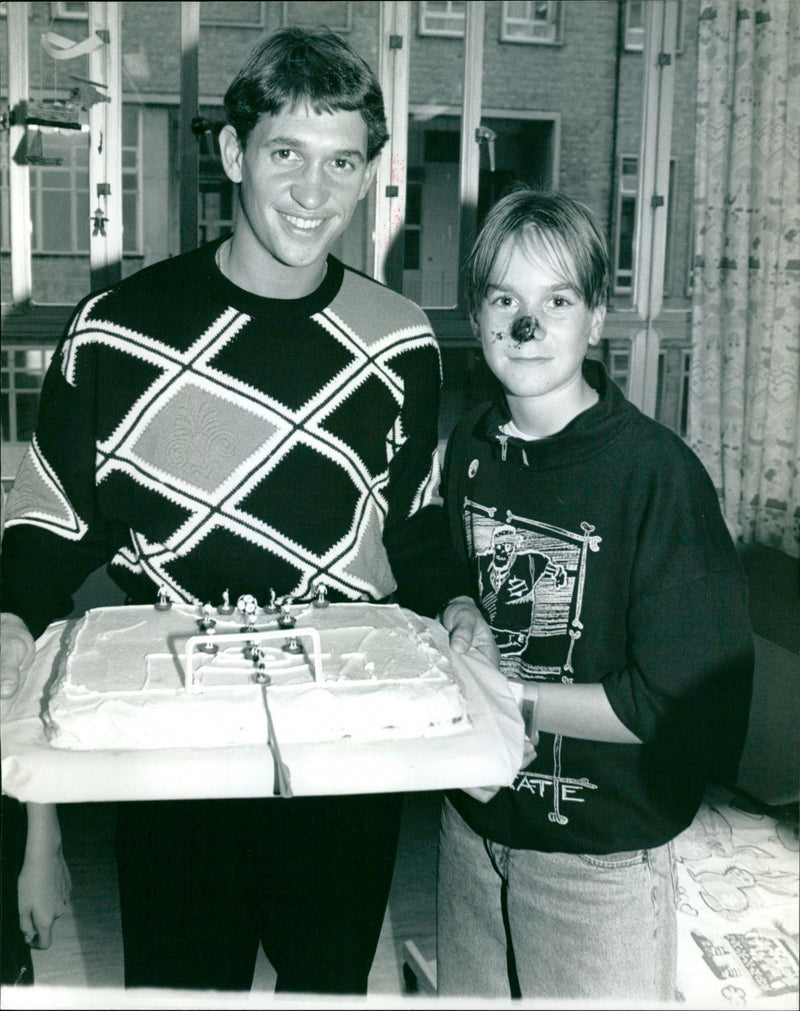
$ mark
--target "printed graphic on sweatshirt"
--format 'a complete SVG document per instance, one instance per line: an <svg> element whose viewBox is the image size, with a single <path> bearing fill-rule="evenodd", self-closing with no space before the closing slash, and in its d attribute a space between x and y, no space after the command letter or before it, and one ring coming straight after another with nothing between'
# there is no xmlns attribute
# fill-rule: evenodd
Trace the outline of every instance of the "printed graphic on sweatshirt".
<svg viewBox="0 0 800 1011"><path fill-rule="evenodd" d="M581 615L588 557L599 550L602 538L594 533L593 525L583 522L580 531L569 531L508 512L500 518L495 508L482 506L467 499L463 508L464 527L471 556L478 562L479 601L490 623L501 654L501 671L507 676L528 680L573 683L573 653L583 631ZM547 820L563 826L570 822L566 812L570 803L583 803L596 785L584 777L565 774L562 767L563 736L554 736L552 764L542 754L534 769L520 773L511 788L519 792L528 792L552 804Z"/></svg>
<svg viewBox="0 0 800 1011"><path fill-rule="evenodd" d="M571 682L573 672L573 653L582 631L581 614L588 553L599 551L600 540L590 523L582 523L579 532L570 531L509 513L500 519L495 509L466 500L464 504L464 524L471 556L477 560L480 601L495 635L501 655L501 669L505 675L531 680L555 680Z"/></svg>

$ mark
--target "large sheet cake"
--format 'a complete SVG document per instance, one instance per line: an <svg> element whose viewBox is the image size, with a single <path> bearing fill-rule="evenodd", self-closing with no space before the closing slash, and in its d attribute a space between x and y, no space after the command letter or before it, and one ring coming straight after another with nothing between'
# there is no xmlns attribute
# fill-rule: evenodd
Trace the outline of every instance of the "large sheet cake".
<svg viewBox="0 0 800 1011"><path fill-rule="evenodd" d="M265 743L269 738L268 710L279 742L398 739L452 734L470 728L462 691L452 673L450 662L436 647L424 622L398 606L355 603L290 607L294 628L279 629L277 617L260 612L246 622L238 611L228 616L190 605L174 604L162 611L151 605L92 609L77 623L63 651L44 709L51 745L60 748L86 750L221 747ZM202 620L211 618L213 634L194 642L206 629Z"/></svg>

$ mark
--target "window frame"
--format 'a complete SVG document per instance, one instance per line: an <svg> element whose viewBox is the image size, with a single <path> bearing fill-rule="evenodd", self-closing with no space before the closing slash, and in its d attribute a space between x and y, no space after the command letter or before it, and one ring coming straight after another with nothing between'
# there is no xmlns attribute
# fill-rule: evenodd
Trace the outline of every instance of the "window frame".
<svg viewBox="0 0 800 1011"><path fill-rule="evenodd" d="M89 256L89 227L82 232L79 228L81 198L85 195L88 209L87 220L91 217L91 205L89 199L88 170L88 152L85 166L76 162L75 157L79 150L78 143L69 146L71 164L44 166L32 165L30 175L31 249L33 256ZM44 239L45 197L46 193L59 193L68 195L69 205L69 220L66 229L71 238L71 249L49 249ZM67 186L54 186L44 178L46 173L59 173L69 182ZM76 176L85 174L87 180L85 189L78 189ZM73 131L75 138L82 139L88 148L88 140L83 132Z"/></svg>
<svg viewBox="0 0 800 1011"><path fill-rule="evenodd" d="M624 7L623 47L626 52L644 52L645 19L644 5L648 0L635 0L643 5L642 9L643 17L641 26L630 27L630 11L632 0L625 0ZM677 0L677 19L676 36L674 52L678 55L682 54L684 50L685 22L684 0Z"/></svg>
<svg viewBox="0 0 800 1011"><path fill-rule="evenodd" d="M626 394L630 370L631 351L629 342L623 343L609 340L606 355L606 367L610 377Z"/></svg>
<svg viewBox="0 0 800 1011"><path fill-rule="evenodd" d="M99 205L108 222L104 232L90 230L89 262L92 287L104 287L121 276L122 254L121 119L122 99L121 56L121 5L116 3L94 3L88 9L89 34L101 36L105 45L89 53L89 78L100 87L107 88L111 101L94 103L89 110L90 136L103 136L103 144L89 144L89 178L90 208ZM3 323L26 319L28 327L37 317L45 321L62 314L66 306L33 302L33 257L30 238L30 166L9 157L9 218L12 240L10 257L11 301L2 305ZM8 81L7 102L12 109L30 99L28 47L29 34L28 3L18 3L8 9L7 28ZM9 123L9 150L18 150L28 128L23 120Z"/></svg>
<svg viewBox="0 0 800 1011"><path fill-rule="evenodd" d="M53 19L83 21L89 19L88 3L82 3L84 10L72 10L67 2L63 2L63 0L58 0L51 3L51 16Z"/></svg>
<svg viewBox="0 0 800 1011"><path fill-rule="evenodd" d="M527 124L545 124L552 132L549 170L550 184L553 189L558 189L560 171L562 116L561 112L544 109L532 110L491 106L480 109L480 124L490 123L497 127L497 120ZM441 118L462 119L462 106L447 104L410 103L408 107L409 119L415 117L422 123L429 123ZM434 322L442 320L449 326L460 312L462 320L467 320L460 303L454 306L429 305L411 292L406 294L420 305ZM478 173L475 191L475 211L480 210L483 179L486 156L478 149ZM409 200L406 192L406 209L403 232L423 232L424 222L409 221L408 208ZM415 164L406 168L406 188L420 185L420 181L411 177L419 168L424 172L424 166ZM404 257L403 273L420 268L410 268L406 266ZM467 325L462 326L463 336L467 336ZM400 278L393 282L400 285Z"/></svg>
<svg viewBox="0 0 800 1011"><path fill-rule="evenodd" d="M442 12L429 10L429 3L425 0L419 0L418 9L418 19L417 32L421 36L452 38L464 38L466 30L466 0L436 0L447 5L447 10ZM447 19L461 24L451 28L436 28L428 21L428 17ZM457 3L461 3L464 8L460 11L455 11L452 6Z"/></svg>
<svg viewBox="0 0 800 1011"><path fill-rule="evenodd" d="M633 200L634 222L638 219L639 179L639 155L625 152L621 152L618 156L615 177L613 232L611 247L611 295L632 295L635 285L635 230L632 239L632 266L630 272L630 283L627 285L618 283L622 268L619 268L622 213L622 203L625 198ZM677 157L670 154L669 163L669 187L667 203L664 285L665 294L670 294L673 287L673 213L677 171ZM624 162L636 162L636 181L633 189L622 190L622 182L625 176L623 170Z"/></svg>
<svg viewBox="0 0 800 1011"><path fill-rule="evenodd" d="M517 22L521 24L530 24L535 26L537 22L533 17L519 18L512 18L509 13L510 0L503 0L500 25L500 41L504 43L534 45L560 46L564 44L564 9L561 0L544 0L548 6L549 15L544 23L553 26L553 38L537 38L533 36L525 37L509 34L508 28L509 22ZM532 12L539 0L523 0L527 5L528 9Z"/></svg>
<svg viewBox="0 0 800 1011"><path fill-rule="evenodd" d="M612 246L611 251L612 283L611 287L613 295L630 295L633 290L633 282L635 262L635 258L632 250L631 259L632 263L629 273L629 284L619 284L621 270L620 265L622 211L623 201L627 198L633 201L634 234L631 241L635 244L635 224L638 207L638 197L639 159L638 154L633 154L622 152L618 156L615 173L614 213ZM623 189L623 181L626 174L624 170L625 163L631 161L636 164L635 182L632 190Z"/></svg>
<svg viewBox="0 0 800 1011"><path fill-rule="evenodd" d="M460 224L461 248L470 241L469 206L475 203L480 166L479 150L473 133L481 118L481 74L472 70L482 66L482 60L473 59L475 48L470 49L470 32L481 33L486 4L481 0L471 0L465 11L465 81L462 114L462 148L460 194L463 215ZM26 223L11 216L11 233L15 238L11 261L11 301L3 305L3 320L9 341L22 332L36 334L32 341L45 339L67 317L72 306L34 305L30 303L30 285L25 296L25 272L30 270L31 253L25 242ZM638 244L645 251L636 262L641 276L653 274L646 302L644 297L632 307L630 331L640 326L642 339L637 332L631 344L632 369L630 383L631 399L646 411L649 395L642 394L650 380L652 350L659 342L655 329L660 310L657 300L660 265L658 253L660 239L655 228L655 241ZM396 115L390 122L393 144L382 161L385 166L375 191L374 212L376 231L373 273L380 278L388 242L402 226L405 182L400 171L406 151L402 118ZM389 40L397 37L397 22L401 15L407 19L402 34L411 34L411 5L388 0L379 4L382 27L380 61L407 59L409 45L397 49L389 45ZM438 337L454 346L468 335L468 324L461 291L455 310L438 310L430 313ZM382 78L387 106L402 109L404 92L407 105L408 80L391 72ZM671 118L662 110L653 119L652 134L643 135L642 153L660 151L659 133L667 134ZM658 217L650 209L650 194L665 191L645 178L643 194L637 204L637 235L641 235L641 222ZM92 262L93 284L96 270L117 261L112 248L101 250ZM663 87L654 83L655 72L644 93L665 94L671 99L672 80L665 74ZM655 33L645 34L645 54L647 58L655 43ZM24 181L18 184L10 209L13 216ZM119 192L119 176L113 171L100 178L110 179ZM19 21L13 8L21 5L9 5L8 21ZM116 215L108 230L114 232L122 215ZM660 7L653 6L653 18L664 18ZM667 0L663 9L673 8L672 19L676 0ZM91 11L117 5L95 4ZM111 33L112 41L119 45L119 33ZM480 19L480 30L469 26ZM20 127L12 125L12 136ZM9 65L10 80L15 73ZM19 48L19 32L14 41Z"/></svg>
<svg viewBox="0 0 800 1011"><path fill-rule="evenodd" d="M90 232L88 224L85 232L81 232L80 198L85 193L89 209L87 221L91 220L92 207L88 182L88 157L86 166L74 164L55 166L30 166L31 224L31 255L52 257L88 255L90 250ZM136 211L133 226L135 238L134 248L124 250L123 256L140 257L143 252L142 172L143 168L142 135L142 114L139 104L124 103L122 115L131 114L136 116L136 146L122 144L121 152L136 150L136 165L132 168L121 167L122 199L127 192L122 184L125 177L135 176ZM42 217L44 212L43 194L51 191L69 194L70 209L68 230L72 238L72 247L68 249L49 248L43 241ZM46 184L42 177L44 172L56 172L60 170L70 177L71 185L60 188ZM85 189L80 189L75 181L76 174L86 172L87 184ZM4 165L0 185L10 194L8 183L8 173ZM0 239L0 249L4 252L11 250L4 234ZM87 137L83 131L69 131L77 137ZM72 154L77 149L77 145L71 149ZM80 244L81 239L85 239L85 245ZM8 139L4 139L4 149Z"/></svg>
<svg viewBox="0 0 800 1011"><path fill-rule="evenodd" d="M123 236L122 241L123 257L141 257L144 253L143 223L144 219L143 200L143 163L144 159L143 142L143 109L138 103L123 103L122 112L122 127L123 141L121 149L122 159L121 171L122 183L125 177L135 175L136 179L135 193L136 197L136 210L134 223L135 235L134 249L125 249L125 237L124 230L125 220L123 207ZM126 113L136 115L136 148L124 144L124 135L125 127L124 120ZM136 165L132 168L126 168L124 164L124 153L131 150L135 150L136 156ZM121 193L124 204L125 188L122 184Z"/></svg>
<svg viewBox="0 0 800 1011"><path fill-rule="evenodd" d="M644 6L646 0L625 0L624 5L623 47L626 52L642 52L644 48L645 25ZM637 5L642 15L641 24L631 25L631 13L634 1Z"/></svg>
<svg viewBox="0 0 800 1011"><path fill-rule="evenodd" d="M3 443L7 445L22 442L18 430L18 415L19 397L40 395L46 372L55 351L55 346L34 346L30 344L4 343L1 354L0 369L2 376L2 398L7 401L8 411L8 428L3 434ZM31 356L37 356L40 360L35 365L28 360L23 367L17 367L16 356L23 353L29 360ZM15 380L20 374L36 378L36 385L26 385L18 386Z"/></svg>

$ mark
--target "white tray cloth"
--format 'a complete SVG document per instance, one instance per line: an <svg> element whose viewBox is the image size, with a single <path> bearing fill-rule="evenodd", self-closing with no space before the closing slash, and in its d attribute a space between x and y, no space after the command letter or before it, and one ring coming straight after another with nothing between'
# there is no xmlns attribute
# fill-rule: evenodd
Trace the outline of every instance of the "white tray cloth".
<svg viewBox="0 0 800 1011"><path fill-rule="evenodd" d="M43 688L51 674L67 622L56 622L38 639L36 657L16 698L2 703L2 791L24 802L50 803L125 800L225 798L273 796L274 767L269 745L216 748L98 751L71 751L49 747L39 713ZM467 657L449 653L454 673L463 688L472 727L452 735L412 740L357 742L350 740L310 744L280 745L282 760L289 768L294 796L417 791L510 784L522 762L523 727L519 710L505 679L474 650ZM441 625L426 618L434 628L441 639Z"/></svg>

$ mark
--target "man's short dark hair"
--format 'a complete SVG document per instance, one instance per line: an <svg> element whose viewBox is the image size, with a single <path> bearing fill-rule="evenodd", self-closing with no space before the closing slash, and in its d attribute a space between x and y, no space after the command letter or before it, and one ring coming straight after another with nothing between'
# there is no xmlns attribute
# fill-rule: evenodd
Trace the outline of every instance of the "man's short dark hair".
<svg viewBox="0 0 800 1011"><path fill-rule="evenodd" d="M524 246L541 246L555 265L563 266L565 280L576 286L589 310L607 304L610 272L607 243L592 211L582 203L562 193L544 192L519 184L491 208L466 263L466 287L470 316L476 315L489 287L489 277L496 258L510 238ZM570 259L576 276L568 278Z"/></svg>
<svg viewBox="0 0 800 1011"><path fill-rule="evenodd" d="M277 114L286 107L293 109L296 105L306 103L317 113L341 111L356 111L361 113L368 130L367 159L371 160L379 153L389 137L381 88L371 68L342 38L326 28L307 30L288 26L268 36L258 44L227 90L224 100L228 121L236 131L241 145L245 146L249 134L263 113Z"/></svg>

